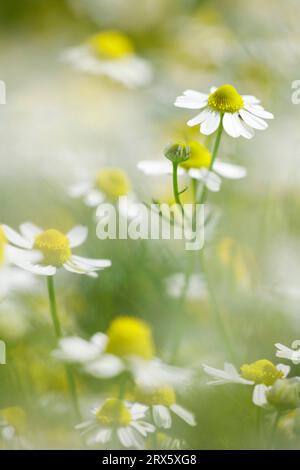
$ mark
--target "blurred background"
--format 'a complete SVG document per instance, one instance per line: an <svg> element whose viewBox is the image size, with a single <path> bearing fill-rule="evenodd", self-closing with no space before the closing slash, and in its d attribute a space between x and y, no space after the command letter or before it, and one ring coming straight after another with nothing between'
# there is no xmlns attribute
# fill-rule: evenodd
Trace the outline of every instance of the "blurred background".
<svg viewBox="0 0 300 470"><path fill-rule="evenodd" d="M245 449L257 446L254 424L256 417L250 390L233 386L210 388L205 385L207 378L201 371L202 362L221 369L227 358L213 323L205 285L196 283L184 307L180 306L171 276L184 271L187 255L180 244L163 241L97 241L93 209L68 196L68 188L85 175L94 175L102 166L117 166L127 171L135 192L142 202L171 194L171 180L166 177L148 178L137 171L138 160L161 158L164 146L175 139L199 139L211 147L211 139L204 140L197 128L189 129L185 124L192 112L177 109L172 105L177 95L189 88L208 93L210 87L230 83L242 94L252 94L260 98L265 108L276 115L266 132L257 132L253 140L223 138L220 155L228 161L245 166L248 170L247 178L236 182L224 181L221 192L210 196L210 202L221 217L206 245L206 266L236 357L236 366L262 358L275 361L275 342L289 344L300 337L299 308L300 299L299 134L300 107L291 103L292 81L299 79L300 39L298 2L273 0L242 2L234 0L2 0L0 8L0 30L1 79L6 83L6 105L0 105L0 144L1 160L0 183L1 221L16 228L27 219L45 228L54 227L65 232L77 224L89 225L89 240L78 253L87 256L112 259L113 267L94 280L64 272L57 276L57 293L63 328L66 333L88 337L98 331L105 331L112 318L119 315L133 315L144 319L151 325L160 357L167 359L173 332L172 327L178 315L187 315L177 364L198 370L198 381L181 400L195 414L198 422L196 429L177 425L171 432L185 440L189 449ZM3 416L10 416L25 441L3 446L43 448L78 448L80 444L69 417L64 372L49 355L56 343L51 328L44 278L34 278L26 292L5 292L0 301L0 338L7 343L7 366L0 366L0 406ZM120 30L132 40L136 52L152 69L152 79L143 86L131 89L112 79L79 71L62 60L64 50L84 43L88 37L104 29ZM79 391L83 409L88 409L112 384L78 375ZM299 447L299 439L283 422L279 434L281 447Z"/></svg>

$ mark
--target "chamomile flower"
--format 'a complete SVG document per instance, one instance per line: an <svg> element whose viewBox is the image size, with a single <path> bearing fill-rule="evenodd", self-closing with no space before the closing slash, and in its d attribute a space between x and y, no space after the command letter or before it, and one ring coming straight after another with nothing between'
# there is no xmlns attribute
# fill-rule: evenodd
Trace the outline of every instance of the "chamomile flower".
<svg viewBox="0 0 300 470"><path fill-rule="evenodd" d="M144 420L148 407L138 403L130 404L125 401L115 398L108 398L98 407L93 411L94 419L77 425L76 427L86 439L87 445L94 446L98 444L104 445L117 439L122 446L128 448L144 449L145 445L145 440L147 434L155 431L155 427L151 424Z"/></svg>
<svg viewBox="0 0 300 470"><path fill-rule="evenodd" d="M164 386L152 387L137 387L135 391L135 398L138 402L146 405L151 408L152 415L154 423L157 427L168 429L172 426L172 413L176 415L181 419L191 426L195 426L196 424L193 414L181 406L176 403L176 394L174 388L168 385L162 385Z"/></svg>
<svg viewBox="0 0 300 470"><path fill-rule="evenodd" d="M146 386L153 386L153 384L162 384L181 385L183 386L192 380L191 372L187 370L165 364L159 359L155 357L155 347L150 327L145 322L139 319L131 317L122 316L114 319L107 330L107 334L101 333L97 333L88 341L78 337L69 337L61 339L58 344L58 349L53 353L56 358L68 363L80 364L87 373L97 378L103 378L114 377L124 371L129 371L132 375L134 380Z"/></svg>
<svg viewBox="0 0 300 470"><path fill-rule="evenodd" d="M20 234L5 224L3 227L4 233L10 243L23 249L36 250L42 254L42 259L39 264L25 260L20 260L18 266L34 274L49 276L53 276L56 272L58 268L64 267L69 272L80 274L85 274L92 277L97 277L97 271L111 266L111 261L103 259L92 259L74 255L73 256L72 249L81 245L87 237L87 228L83 226L76 226L69 232L65 234L55 229L47 229L45 231L30 222L20 225Z"/></svg>
<svg viewBox="0 0 300 470"><path fill-rule="evenodd" d="M96 207L105 202L110 202L116 204L121 214L125 216L130 216L136 214L135 205L137 199L132 190L131 183L125 171L119 168L107 167L99 170L94 177L74 184L69 189L69 196L73 198L82 198L86 205L92 207ZM124 203L126 198L126 208Z"/></svg>
<svg viewBox="0 0 300 470"><path fill-rule="evenodd" d="M236 138L242 136L249 139L254 136L254 129L261 130L267 129L268 125L264 119L273 119L273 114L264 110L257 98L251 95L240 95L232 85L226 84L218 88L214 87L210 89L210 94L201 93L193 90L187 90L183 92L183 95L179 96L174 103L176 107L191 109L201 109L201 112L187 122L188 126L192 127L200 124L200 131L202 134L209 135L216 131L221 124L229 136Z"/></svg>
<svg viewBox="0 0 300 470"><path fill-rule="evenodd" d="M220 385L228 383L232 383L248 385L254 385L253 396L253 402L258 406L262 406L261 404L264 400L266 391L278 380L286 377L290 371L290 367L283 364L274 365L271 361L264 359L248 364L241 365L241 373L238 372L234 365L227 363L224 364L224 370L216 369L206 365L203 365L204 371L214 379L207 384L210 385Z"/></svg>
<svg viewBox="0 0 300 470"><path fill-rule="evenodd" d="M212 156L208 149L198 141L192 141L187 144L190 150L188 159L180 163L178 170L178 175L182 175L186 174L195 179L202 181L210 191L216 192L220 190L221 182L221 177L232 179L239 179L246 176L246 169L240 166L217 160L213 163L212 170L209 170ZM148 175L171 175L173 171L172 163L167 159L165 160L145 160L138 162L137 166L139 170Z"/></svg>
<svg viewBox="0 0 300 470"><path fill-rule="evenodd" d="M76 47L67 49L62 55L62 60L70 64L77 69L91 74L107 76L113 80L120 82L128 88L133 88L145 85L149 83L152 77L152 69L149 63L140 57L135 53L134 46L130 38L120 31L110 30L106 30L98 33L88 38L85 43Z"/></svg>

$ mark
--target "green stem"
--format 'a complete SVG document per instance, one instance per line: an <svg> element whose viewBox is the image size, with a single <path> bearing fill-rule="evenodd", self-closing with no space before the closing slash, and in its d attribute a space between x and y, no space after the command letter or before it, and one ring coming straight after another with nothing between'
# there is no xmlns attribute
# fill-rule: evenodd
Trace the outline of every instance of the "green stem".
<svg viewBox="0 0 300 470"><path fill-rule="evenodd" d="M223 129L222 122L223 118L223 114L221 114L220 123L218 128L216 137L213 148L211 161L208 170L211 171L213 167L213 165L217 156L220 144ZM199 203L204 204L206 200L207 194L207 187L204 183Z"/></svg>
<svg viewBox="0 0 300 470"><path fill-rule="evenodd" d="M62 337L62 332L57 310L56 298L54 284L54 276L47 276L47 283L49 299L50 311L54 328L55 334L58 340ZM75 416L78 421L81 419L79 404L74 376L71 367L66 365L65 368L68 385L71 398L73 406Z"/></svg>
<svg viewBox="0 0 300 470"><path fill-rule="evenodd" d="M173 162L173 192L175 200L175 202L180 206L183 213L183 208L180 199L178 185L178 164L177 162Z"/></svg>
<svg viewBox="0 0 300 470"><path fill-rule="evenodd" d="M270 436L270 449L272 449L274 448L274 444L276 439L277 428L279 420L281 416L280 412L278 411L277 411L275 416L271 431Z"/></svg>

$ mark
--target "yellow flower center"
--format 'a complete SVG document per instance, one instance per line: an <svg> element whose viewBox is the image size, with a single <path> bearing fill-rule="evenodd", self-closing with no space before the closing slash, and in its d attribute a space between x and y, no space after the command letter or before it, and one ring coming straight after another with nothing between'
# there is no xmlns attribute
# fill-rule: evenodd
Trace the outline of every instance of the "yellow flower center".
<svg viewBox="0 0 300 470"><path fill-rule="evenodd" d="M240 110L244 106L244 102L242 97L236 90L232 85L226 84L220 87L214 92L209 95L208 102L209 107L216 111L223 113L227 112L228 113L234 113Z"/></svg>
<svg viewBox="0 0 300 470"><path fill-rule="evenodd" d="M154 345L151 331L148 325L143 321L139 319L123 316L125 317L119 317L113 320L107 332L108 341L106 349L107 352L121 357L130 356L139 356L149 360L154 356Z"/></svg>
<svg viewBox="0 0 300 470"><path fill-rule="evenodd" d="M35 240L34 244L34 248L42 252L44 258L42 262L46 265L52 265L57 267L61 266L69 259L71 255L71 251L69 241L67 237L62 233L57 230L53 229L49 229L38 235Z"/></svg>
<svg viewBox="0 0 300 470"><path fill-rule="evenodd" d="M176 397L175 392L173 388L169 386L163 386L156 388L150 388L146 389L142 388L137 388L135 392L135 399L139 402L145 404L149 406L156 405L163 405L168 407L176 403Z"/></svg>
<svg viewBox="0 0 300 470"><path fill-rule="evenodd" d="M88 43L91 47L95 54L101 58L110 59L117 59L125 57L132 54L134 52L134 48L132 42L127 36L120 32L111 30L106 31L93 35L88 41Z"/></svg>
<svg viewBox="0 0 300 470"><path fill-rule="evenodd" d="M102 192L108 197L112 199L117 199L118 197L127 195L130 191L131 187L130 182L126 174L123 170L116 168L104 168L98 172L96 179L96 185L98 189Z"/></svg>
<svg viewBox="0 0 300 470"><path fill-rule="evenodd" d="M111 398L106 400L100 408L96 410L96 417L98 422L106 426L127 426L131 423L132 418L131 414L129 410L122 401L116 398Z"/></svg>
<svg viewBox="0 0 300 470"><path fill-rule="evenodd" d="M250 364L245 364L241 367L241 371L242 375L246 380L250 380L258 384L264 384L270 386L274 384L276 380L281 378L285 375L280 371L279 371L273 363L266 359L262 359Z"/></svg>
<svg viewBox="0 0 300 470"><path fill-rule="evenodd" d="M0 226L0 264L2 264L4 260L5 252L5 246L7 242L7 240L3 229L1 225Z"/></svg>
<svg viewBox="0 0 300 470"><path fill-rule="evenodd" d="M208 149L201 143L196 141L188 142L188 146L190 149L190 157L185 161L179 164L180 166L187 170L193 168L209 168L211 163L211 155Z"/></svg>

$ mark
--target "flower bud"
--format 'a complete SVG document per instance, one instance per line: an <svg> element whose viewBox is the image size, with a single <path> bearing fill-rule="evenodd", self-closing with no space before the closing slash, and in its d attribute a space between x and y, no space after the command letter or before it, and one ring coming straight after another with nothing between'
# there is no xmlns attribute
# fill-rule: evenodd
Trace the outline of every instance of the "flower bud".
<svg viewBox="0 0 300 470"><path fill-rule="evenodd" d="M268 403L275 407L279 410L284 411L294 409L299 406L299 382L292 379L286 379L284 380L277 380L271 388L267 391L266 396Z"/></svg>
<svg viewBox="0 0 300 470"><path fill-rule="evenodd" d="M190 148L186 144L181 142L177 142L169 145L165 148L164 153L165 157L171 161L172 163L176 163L178 164L187 160L190 156Z"/></svg>

